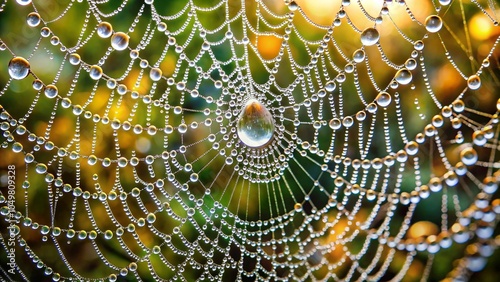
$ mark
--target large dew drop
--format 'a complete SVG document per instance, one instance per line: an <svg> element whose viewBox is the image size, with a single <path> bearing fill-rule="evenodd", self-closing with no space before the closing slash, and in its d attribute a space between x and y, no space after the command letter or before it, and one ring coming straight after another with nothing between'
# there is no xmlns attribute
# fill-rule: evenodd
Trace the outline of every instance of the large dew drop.
<svg viewBox="0 0 500 282"><path fill-rule="evenodd" d="M272 115L265 106L255 99L250 99L245 105L239 117L237 124L237 133L241 141L249 147L260 147L266 145L273 137L275 127Z"/></svg>
<svg viewBox="0 0 500 282"><path fill-rule="evenodd" d="M14 79L19 80L23 79L28 76L28 75L30 71L30 65L28 61L25 58L21 57L14 57L14 58L10 60L8 67L8 72L10 76Z"/></svg>
<svg viewBox="0 0 500 282"><path fill-rule="evenodd" d="M407 69L403 68L403 69L398 70L395 76L395 80L400 84L405 85L409 84L412 80L412 73Z"/></svg>
<svg viewBox="0 0 500 282"><path fill-rule="evenodd" d="M35 12L31 12L33 13L28 14L27 19L27 24L31 27L35 27L39 25L41 21L41 18L39 14Z"/></svg>
<svg viewBox="0 0 500 282"><path fill-rule="evenodd" d="M129 36L126 34L122 32L117 32L113 34L111 38L111 45L113 48L114 49L120 51L124 50L128 47L129 41Z"/></svg>
<svg viewBox="0 0 500 282"><path fill-rule="evenodd" d="M476 90L480 88L481 84L481 80L479 76L477 75L473 75L469 77L467 81L467 86L468 84L469 89L474 90Z"/></svg>
<svg viewBox="0 0 500 282"><path fill-rule="evenodd" d="M387 107L391 103L392 99L390 94L386 92L382 91L384 92L381 92L377 95L376 100L377 104L382 107Z"/></svg>
<svg viewBox="0 0 500 282"><path fill-rule="evenodd" d="M468 166L474 165L477 162L478 158L477 152L471 147L467 147L461 151L460 156L463 163Z"/></svg>
<svg viewBox="0 0 500 282"><path fill-rule="evenodd" d="M442 24L442 20L439 16L435 15L430 15L432 16L428 16L425 21L425 25L428 32L435 33L439 31L442 27L443 23Z"/></svg>
<svg viewBox="0 0 500 282"><path fill-rule="evenodd" d="M112 35L113 29L111 24L107 22L102 22L98 24L97 29L97 33L99 37L104 38L108 38Z"/></svg>
<svg viewBox="0 0 500 282"><path fill-rule="evenodd" d="M366 28L361 34L361 41L364 46L369 46L374 45L379 41L380 37L379 32L374 28Z"/></svg>

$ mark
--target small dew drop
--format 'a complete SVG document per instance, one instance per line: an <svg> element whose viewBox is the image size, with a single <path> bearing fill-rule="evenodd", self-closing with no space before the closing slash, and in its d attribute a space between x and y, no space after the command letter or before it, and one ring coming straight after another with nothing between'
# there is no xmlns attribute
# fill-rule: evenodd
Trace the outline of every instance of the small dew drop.
<svg viewBox="0 0 500 282"><path fill-rule="evenodd" d="M107 241L108 240L112 239L113 236L113 232L110 230L106 230L104 233L104 237Z"/></svg>
<svg viewBox="0 0 500 282"><path fill-rule="evenodd" d="M25 58L21 57L15 57L10 60L10 61L8 65L8 72L11 77L12 78L18 80L25 79L23 78L27 77L30 71L30 64Z"/></svg>
<svg viewBox="0 0 500 282"><path fill-rule="evenodd" d="M197 182L199 178L198 174L196 173L192 173L190 176L190 181L193 182Z"/></svg>
<svg viewBox="0 0 500 282"><path fill-rule="evenodd" d="M302 204L300 203L296 203L294 206L294 210L297 212L301 212L302 210Z"/></svg>
<svg viewBox="0 0 500 282"><path fill-rule="evenodd" d="M184 82L178 82L176 86L177 90L182 91L185 89L186 85Z"/></svg>
<svg viewBox="0 0 500 282"><path fill-rule="evenodd" d="M365 58L365 52L361 49L356 50L353 54L353 58L354 62L359 63L363 62Z"/></svg>
<svg viewBox="0 0 500 282"><path fill-rule="evenodd" d="M265 106L255 99L249 99L242 110L237 123L237 134L241 141L246 145L250 147L261 147L268 143L272 138L274 133L275 127L272 115Z"/></svg>
<svg viewBox="0 0 500 282"><path fill-rule="evenodd" d="M423 50L424 46L424 44L422 40L417 40L414 44L414 46L415 50L419 51Z"/></svg>
<svg viewBox="0 0 500 282"><path fill-rule="evenodd" d="M127 166L128 162L128 161L125 157L121 157L119 158L118 158L117 162L119 167L123 167L122 168L126 166Z"/></svg>

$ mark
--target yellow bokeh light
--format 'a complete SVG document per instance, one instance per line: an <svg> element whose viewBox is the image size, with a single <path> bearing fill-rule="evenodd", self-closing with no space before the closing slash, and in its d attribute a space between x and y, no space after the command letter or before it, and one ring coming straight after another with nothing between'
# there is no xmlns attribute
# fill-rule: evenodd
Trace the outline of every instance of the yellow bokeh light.
<svg viewBox="0 0 500 282"><path fill-rule="evenodd" d="M491 26L491 21L487 16L482 13L478 13L470 20L469 25L470 33L473 38L477 40L483 40L487 39L492 35L493 31L494 30L492 24Z"/></svg>
<svg viewBox="0 0 500 282"><path fill-rule="evenodd" d="M331 24L334 19L341 1L335 0L313 0L315 1L307 0L297 0L296 3L303 9L305 13L310 19L316 23L321 24L327 25Z"/></svg>
<svg viewBox="0 0 500 282"><path fill-rule="evenodd" d="M409 229L407 235L408 238L412 238L416 239L417 238L424 237L432 235L436 235L439 231L438 226L435 224L431 222L427 221L421 221L414 223Z"/></svg>
<svg viewBox="0 0 500 282"><path fill-rule="evenodd" d="M269 36L265 35L267 36L260 36L258 37L257 48L261 56L266 60L271 59L277 56L283 40L275 36Z"/></svg>

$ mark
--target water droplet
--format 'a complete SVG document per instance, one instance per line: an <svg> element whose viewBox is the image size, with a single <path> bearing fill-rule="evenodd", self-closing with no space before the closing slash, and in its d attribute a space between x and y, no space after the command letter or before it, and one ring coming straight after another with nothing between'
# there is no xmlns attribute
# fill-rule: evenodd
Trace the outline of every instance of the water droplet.
<svg viewBox="0 0 500 282"><path fill-rule="evenodd" d="M190 181L193 182L199 181L198 180L199 177L197 173L192 173L190 176Z"/></svg>
<svg viewBox="0 0 500 282"><path fill-rule="evenodd" d="M82 231L79 231L78 235L78 239L83 240L87 238L87 232L84 230L80 230Z"/></svg>
<svg viewBox="0 0 500 282"><path fill-rule="evenodd" d="M483 132L478 130L479 131L475 131L472 136L473 140L473 143L478 146L482 146L486 144L487 140L485 137Z"/></svg>
<svg viewBox="0 0 500 282"><path fill-rule="evenodd" d="M89 165L94 165L96 164L98 159L97 158L95 155L91 155L89 156L87 161Z"/></svg>
<svg viewBox="0 0 500 282"><path fill-rule="evenodd" d="M17 3L23 6L25 6L31 4L32 1L30 0L16 0Z"/></svg>
<svg viewBox="0 0 500 282"><path fill-rule="evenodd" d="M129 41L129 36L126 34L122 32L117 32L113 34L111 38L111 46L116 50L120 51L124 50L128 47Z"/></svg>
<svg viewBox="0 0 500 282"><path fill-rule="evenodd" d="M392 99L390 94L386 92L381 92L377 95L376 100L377 104L382 107L386 107L390 104Z"/></svg>
<svg viewBox="0 0 500 282"><path fill-rule="evenodd" d="M353 58L354 62L359 63L363 62L365 58L365 52L361 49L356 50L353 54Z"/></svg>
<svg viewBox="0 0 500 282"><path fill-rule="evenodd" d="M415 59L412 58L408 59L405 63L405 67L409 70L413 70L417 67L417 63Z"/></svg>
<svg viewBox="0 0 500 282"><path fill-rule="evenodd" d="M41 234L46 235L50 232L50 227L46 225L43 225L40 230Z"/></svg>
<svg viewBox="0 0 500 282"><path fill-rule="evenodd" d="M33 89L39 91L37 90L41 90L43 87L43 82L41 80L37 79L35 79L32 84Z"/></svg>
<svg viewBox="0 0 500 282"><path fill-rule="evenodd" d="M354 123L354 119L350 116L345 117L342 121L342 125L347 128L350 128Z"/></svg>
<svg viewBox="0 0 500 282"><path fill-rule="evenodd" d="M37 164L35 169L37 173L42 174L47 172L47 166L45 164L41 163L40 163L38 164Z"/></svg>
<svg viewBox="0 0 500 282"><path fill-rule="evenodd" d="M48 85L45 87L44 94L49 98L55 98L57 96L58 92L58 88L54 85Z"/></svg>
<svg viewBox="0 0 500 282"><path fill-rule="evenodd" d="M13 57L15 58L11 59L8 65L8 72L10 76L14 79L19 80L23 79L28 76L28 75L30 71L30 65L29 63L25 58L21 57Z"/></svg>
<svg viewBox="0 0 500 282"><path fill-rule="evenodd" d="M184 82L178 82L176 86L177 90L182 91L185 89L186 85Z"/></svg>
<svg viewBox="0 0 500 282"><path fill-rule="evenodd" d="M184 124L180 124L178 128L178 131L183 134L187 132L188 127L187 125L183 123Z"/></svg>
<svg viewBox="0 0 500 282"><path fill-rule="evenodd" d="M103 71L101 67L97 65L94 65L90 67L89 73L90 77L94 80L98 80L102 77Z"/></svg>
<svg viewBox="0 0 500 282"><path fill-rule="evenodd" d="M167 28L167 24L163 22L160 22L157 27L158 31L163 32L165 32Z"/></svg>
<svg viewBox="0 0 500 282"><path fill-rule="evenodd" d="M479 76L477 75L471 75L467 80L467 84L470 90L476 90L480 88L481 84L481 80Z"/></svg>
<svg viewBox="0 0 500 282"><path fill-rule="evenodd" d="M341 119L335 118L334 118L329 121L329 127L335 130L341 129L340 128L342 124L340 120Z"/></svg>
<svg viewBox="0 0 500 282"><path fill-rule="evenodd" d="M379 40L380 36L378 31L374 28L366 28L361 34L361 43L366 46L368 46L375 45Z"/></svg>
<svg viewBox="0 0 500 282"><path fill-rule="evenodd" d="M22 151L23 149L23 147L21 143L17 142L15 142L12 146L12 150L16 153L18 153Z"/></svg>
<svg viewBox="0 0 500 282"><path fill-rule="evenodd" d="M444 174L445 183L450 187L451 187L455 186L458 182L459 181L458 177L454 171L448 171L448 172Z"/></svg>
<svg viewBox="0 0 500 282"><path fill-rule="evenodd" d="M291 11L295 11L297 10L299 6L298 5L295 1L291 1L288 5L289 10Z"/></svg>
<svg viewBox="0 0 500 282"><path fill-rule="evenodd" d="M452 103L453 110L458 113L463 112L465 108L465 105L463 101L461 100L457 100Z"/></svg>
<svg viewBox="0 0 500 282"><path fill-rule="evenodd" d="M237 133L241 141L248 146L253 147L260 147L268 143L273 137L275 127L272 115L265 106L255 99L249 99L242 110L237 123Z"/></svg>
<svg viewBox="0 0 500 282"><path fill-rule="evenodd" d="M97 27L97 33L99 37L104 38L108 38L112 35L113 29L111 24L107 22L101 22Z"/></svg>
<svg viewBox="0 0 500 282"><path fill-rule="evenodd" d="M300 203L296 203L294 206L295 211L297 212L301 212L302 210L302 204Z"/></svg>
<svg viewBox="0 0 500 282"><path fill-rule="evenodd" d="M35 27L39 25L41 21L40 15L39 14L35 12L31 12L27 17L27 24L31 27Z"/></svg>
<svg viewBox="0 0 500 282"><path fill-rule="evenodd" d="M41 28L40 33L42 37L48 37L51 33L51 32L50 28L46 27L42 27L44 28Z"/></svg>
<svg viewBox="0 0 500 282"><path fill-rule="evenodd" d="M118 161L118 166L123 168L124 167L128 164L128 160L124 157L119 157L117 161Z"/></svg>
<svg viewBox="0 0 500 282"><path fill-rule="evenodd" d="M408 155L414 155L418 153L419 147L418 143L414 141L410 141L410 142L406 144L405 149Z"/></svg>
<svg viewBox="0 0 500 282"><path fill-rule="evenodd" d="M470 147L466 147L468 148L463 149L460 154L461 160L464 164L470 166L470 165L474 165L477 162L478 158L477 152L476 152L474 148Z"/></svg>
<svg viewBox="0 0 500 282"><path fill-rule="evenodd" d="M442 27L443 23L442 24L442 20L439 16L435 15L430 15L432 16L428 16L425 21L425 25L428 32L435 33L439 31Z"/></svg>
<svg viewBox="0 0 500 282"><path fill-rule="evenodd" d="M81 59L80 55L76 53L73 53L69 55L69 60L70 64L75 65L76 65L80 64L81 60Z"/></svg>
<svg viewBox="0 0 500 282"><path fill-rule="evenodd" d="M151 80L155 81L159 81L160 80L162 76L162 72L160 68L152 68L150 71L150 76Z"/></svg>
<svg viewBox="0 0 500 282"><path fill-rule="evenodd" d="M60 41L59 37L56 36L52 36L50 40L50 43L55 46L59 44L60 42Z"/></svg>
<svg viewBox="0 0 500 282"><path fill-rule="evenodd" d="M329 92L333 92L336 88L336 84L335 81L330 81L328 82L327 82L325 86L325 90Z"/></svg>
<svg viewBox="0 0 500 282"><path fill-rule="evenodd" d="M156 221L156 217L154 213L149 213L146 218L147 222L152 224L153 223Z"/></svg>
<svg viewBox="0 0 500 282"><path fill-rule="evenodd" d="M423 51L424 45L424 44L422 40L417 40L416 42L415 40L414 46L415 50L421 51L422 49Z"/></svg>
<svg viewBox="0 0 500 282"><path fill-rule="evenodd" d="M112 239L113 236L113 232L110 230L106 230L104 233L104 237L107 241L108 240Z"/></svg>
<svg viewBox="0 0 500 282"><path fill-rule="evenodd" d="M399 70L398 70L395 76L395 80L400 84L404 85L409 84L412 80L412 74L408 69L404 68Z"/></svg>

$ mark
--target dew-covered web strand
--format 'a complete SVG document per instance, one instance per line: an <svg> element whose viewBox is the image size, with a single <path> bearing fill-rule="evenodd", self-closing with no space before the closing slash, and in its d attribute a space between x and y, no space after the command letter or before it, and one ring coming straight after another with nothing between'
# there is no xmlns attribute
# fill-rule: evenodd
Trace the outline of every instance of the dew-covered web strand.
<svg viewBox="0 0 500 282"><path fill-rule="evenodd" d="M101 262L113 272L108 278L114 280L128 271L138 275L136 262L146 261L149 265L144 272L163 279L174 277L152 266L151 250L155 250L142 236L149 231L162 248L160 262L185 280L192 276L180 270L197 268L181 261L173 263L168 258L172 252L190 261L196 252L205 253L202 244L210 244L210 256L227 257L241 265L256 258L271 261L271 272L259 263L241 272L238 277L298 279L330 276L351 280L392 275L397 280L402 279L417 258L417 251L429 253L422 279L429 275L434 253L450 247L446 238L466 228L473 217L460 209L458 193L453 194L454 208L447 206L450 190L469 189L468 198L475 199L477 191L482 191L475 206L484 206L484 198L494 200L495 184L483 184L482 176L476 177L462 166L487 166L488 178L499 170L495 151L498 146L498 104L495 114L467 107L460 101L485 87L483 67L467 77L457 66L458 59L448 53L441 27L445 27L469 58L472 48L462 3L460 5L467 45L466 49L446 21L446 14L428 15L422 28L430 34L418 39L398 25L391 11L398 3L384 3L382 13L361 5L361 14L371 23L390 19L397 33L395 38L415 44L403 67L391 61L378 26L358 27L351 22L355 12L344 7L362 4L343 0L332 26L315 24L306 8L291 0L279 13L262 1L256 4L257 11L250 11L249 3L242 3L236 17L230 18L230 2L220 2L211 7L201 8L190 2L173 14L162 15L160 7L151 1L141 5L129 30L114 30L113 24L102 24L124 13L126 1L109 14L102 13L99 3L91 1L75 48L64 48L64 38L50 37L52 32L45 25L57 25L78 3L69 4L54 20L28 17L28 26L42 28L42 35L30 56L24 59L9 48L11 56L7 72L12 79L22 82L37 77L30 64L49 38L52 46L59 46L63 59L53 79L37 83L33 88L39 92L21 121L12 107L2 103L3 148L25 156L27 181L36 186L29 169L44 177L49 186L63 187L55 200L50 200L51 225L41 228L41 233L58 228L69 239L61 245L51 237L67 269L63 277L84 278L65 257L69 255L64 246L89 240ZM440 53L467 83L467 87L457 95L450 114L444 114L445 107L432 82L432 61L425 62L424 45L437 38L446 51ZM404 238L411 230L416 210L430 194L441 196L441 236L426 235L424 245ZM445 153L448 142L464 143L442 134L441 127L450 122L474 129L473 146L489 149L490 154L478 162L470 146L460 149L462 164L451 162ZM110 263L96 237L109 241L118 238L121 251L127 253L129 262ZM422 112L423 125L413 129L405 102L415 87L426 89L414 102ZM97 35L108 47L97 64L83 55L88 42ZM66 145L56 138L58 121L63 119L65 108L74 125L74 134ZM266 60L259 44L269 36L279 38L278 57ZM45 116L49 124L42 134L30 125L43 103L53 102ZM225 21L216 27L202 27L203 14L223 9ZM351 51L345 52L345 42L335 34L344 26L358 35ZM105 171L115 175L115 183L91 186L85 176L98 167L95 183L106 178ZM119 56L130 62L122 73L109 71L113 56ZM429 113L427 100L432 100L445 119L434 118L427 124L423 113ZM71 200L69 217L54 207L66 194ZM302 19L312 31L324 34L323 39L313 40L298 27ZM396 258L397 251L406 257L400 269L387 274L389 266ZM69 65L78 65L69 90L63 83ZM167 222L166 227L143 221L152 211ZM392 69L389 82L380 82L379 63ZM355 252L348 247L357 236L365 236L361 251ZM164 47L154 49L155 38L160 32L169 37ZM477 233L480 240L490 238L495 221ZM435 164L424 161L438 155L445 172L434 173ZM24 191L25 218L33 208L28 198L33 188ZM217 48L226 42L230 43L230 56L222 58ZM333 262L329 254L342 245L341 263ZM383 221L376 231L379 238L370 241L368 227ZM228 264L210 261L207 265L215 267L222 276ZM187 226L190 221L200 236L192 243ZM205 268L196 279L220 278ZM80 213L91 221L91 228L80 228ZM456 180L464 174L473 182L473 189ZM264 72L265 83L256 82L256 69ZM403 181L405 168L413 173L409 184ZM407 211L399 218L387 205ZM64 174L67 165L75 167L74 177ZM102 133L109 142L110 151L103 151ZM80 80L82 75L94 81L89 88ZM62 275L52 270L44 272L57 280ZM169 57L175 61L173 71L164 63ZM137 69L139 73L133 85L127 81ZM187 20L172 31L170 22ZM122 238L124 228L136 244ZM285 264L277 259L285 245ZM413 22L419 16L404 6ZM372 245L378 249L374 259L368 250ZM7 85L1 96L14 95ZM21 122L30 129L13 131ZM117 191L124 206L115 206ZM479 13L489 14L475 0ZM150 54L151 50L161 54L156 61ZM39 223L26 223L23 232ZM104 216L95 218L100 204ZM134 141L137 148L130 150L126 144ZM63 218L69 219L69 224L57 226ZM370 267L364 268L358 265L371 260ZM139 30L143 21L147 23L142 35ZM102 109L95 106L101 98L104 102ZM358 225L367 211L368 215L363 225ZM328 270L321 272L321 264L328 264ZM239 255L232 254L231 248L239 248ZM131 171L134 185L126 179ZM487 58L493 55L498 37ZM394 128L392 117L396 117L398 129ZM107 219L113 223L101 230ZM232 66L234 70L228 75L225 68ZM294 265L308 269L294 271ZM196 28L187 28L193 19ZM37 260L45 268L50 263ZM219 41L210 37L223 34ZM184 35L189 39L178 46ZM48 188L49 200L55 196ZM329 223L322 227L319 218ZM83 39L87 28L93 30ZM144 19L149 12L153 21ZM197 75L194 86L189 80ZM352 227L338 231L345 224ZM477 264L468 268L476 272ZM37 221L45 221L34 214Z"/></svg>

